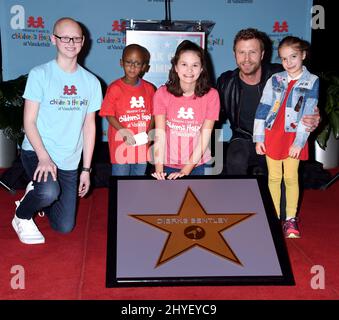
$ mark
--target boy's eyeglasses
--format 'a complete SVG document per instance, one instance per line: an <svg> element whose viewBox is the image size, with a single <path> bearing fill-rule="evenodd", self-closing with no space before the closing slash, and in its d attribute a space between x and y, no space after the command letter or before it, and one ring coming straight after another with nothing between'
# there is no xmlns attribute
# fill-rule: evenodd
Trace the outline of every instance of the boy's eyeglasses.
<svg viewBox="0 0 339 320"><path fill-rule="evenodd" d="M133 66L137 68L141 68L143 64L143 63L136 61L123 60L123 61L125 65L131 67L129 66Z"/></svg>
<svg viewBox="0 0 339 320"><path fill-rule="evenodd" d="M61 36L61 37L55 34L54 35L55 37L59 39L62 43L70 43L70 41L73 41L73 43L81 43L83 41L83 37L65 37Z"/></svg>

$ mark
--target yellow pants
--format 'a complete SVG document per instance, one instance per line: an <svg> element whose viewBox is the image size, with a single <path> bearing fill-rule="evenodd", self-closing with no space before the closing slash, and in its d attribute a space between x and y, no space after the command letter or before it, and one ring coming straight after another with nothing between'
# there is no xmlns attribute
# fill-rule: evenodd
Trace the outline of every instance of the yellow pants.
<svg viewBox="0 0 339 320"><path fill-rule="evenodd" d="M280 218L280 208L281 190L281 186L282 176L284 180L286 196L286 218L295 218L297 210L298 201L299 195L298 174L299 160L295 159L289 157L283 160L275 160L267 156L266 157L269 175L268 180L268 185L278 218Z"/></svg>

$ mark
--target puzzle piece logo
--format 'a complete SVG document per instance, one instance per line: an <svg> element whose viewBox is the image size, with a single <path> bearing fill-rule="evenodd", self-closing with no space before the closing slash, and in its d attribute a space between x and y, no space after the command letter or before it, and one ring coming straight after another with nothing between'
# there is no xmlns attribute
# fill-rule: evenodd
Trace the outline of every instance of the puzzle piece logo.
<svg viewBox="0 0 339 320"><path fill-rule="evenodd" d="M63 94L66 95L76 95L77 93L77 87L76 89L75 85L71 85L70 87L66 85L65 85L63 90L64 90Z"/></svg>
<svg viewBox="0 0 339 320"><path fill-rule="evenodd" d="M130 107L133 108L145 108L145 104L144 104L145 102L143 97L141 96L140 95L138 100L135 96L132 96L130 102Z"/></svg>
<svg viewBox="0 0 339 320"><path fill-rule="evenodd" d="M193 114L194 116L194 112L192 108L187 108L187 112L184 107L181 107L178 112L177 118L179 119L180 118L187 120L188 119L194 119Z"/></svg>

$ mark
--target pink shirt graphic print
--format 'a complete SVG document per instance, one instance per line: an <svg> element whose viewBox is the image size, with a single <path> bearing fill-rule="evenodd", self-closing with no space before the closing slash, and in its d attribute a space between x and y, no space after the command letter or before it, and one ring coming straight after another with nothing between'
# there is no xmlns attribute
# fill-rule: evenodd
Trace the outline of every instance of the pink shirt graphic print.
<svg viewBox="0 0 339 320"><path fill-rule="evenodd" d="M154 115L166 115L166 156L165 165L176 168L181 168L188 163L191 155L198 142L201 127L206 119L211 120L218 120L220 106L218 92L212 88L208 93L201 97L197 97L193 95L189 97L182 96L176 97L168 92L166 86L162 86L156 91L153 102ZM208 162L211 156L209 147L205 152L199 164Z"/></svg>

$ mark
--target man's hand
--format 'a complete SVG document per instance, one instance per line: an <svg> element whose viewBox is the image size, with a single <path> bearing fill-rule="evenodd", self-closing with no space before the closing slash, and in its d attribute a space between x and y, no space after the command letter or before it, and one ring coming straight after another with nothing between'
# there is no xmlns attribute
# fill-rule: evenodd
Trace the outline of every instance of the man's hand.
<svg viewBox="0 0 339 320"><path fill-rule="evenodd" d="M320 116L318 107L315 107L315 113L311 115L306 115L302 117L302 122L307 128L305 129L309 132L313 132L318 126L320 122Z"/></svg>
<svg viewBox="0 0 339 320"><path fill-rule="evenodd" d="M289 149L289 155L291 158L298 159L302 148L300 147L298 147L294 145L292 145Z"/></svg>
<svg viewBox="0 0 339 320"><path fill-rule="evenodd" d="M256 142L256 147L255 145L256 152L258 155L262 155L266 154L266 150L265 145L263 142Z"/></svg>

